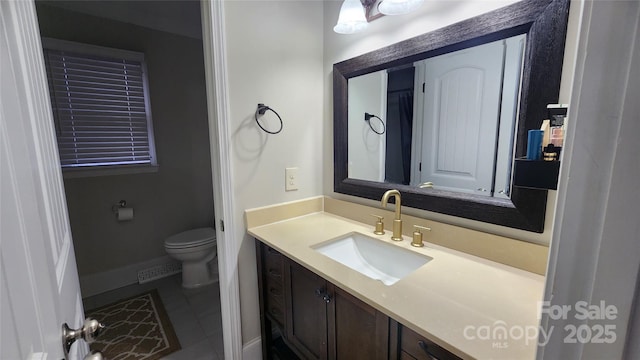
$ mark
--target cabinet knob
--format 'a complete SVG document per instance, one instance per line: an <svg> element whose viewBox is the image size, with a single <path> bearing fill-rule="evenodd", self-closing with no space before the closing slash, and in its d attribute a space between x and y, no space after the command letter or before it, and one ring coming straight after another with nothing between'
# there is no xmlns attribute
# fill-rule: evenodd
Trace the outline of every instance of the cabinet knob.
<svg viewBox="0 0 640 360"><path fill-rule="evenodd" d="M320 297L326 303L330 303L331 301L331 296L327 293L325 289L321 288L317 288L315 292L316 296Z"/></svg>

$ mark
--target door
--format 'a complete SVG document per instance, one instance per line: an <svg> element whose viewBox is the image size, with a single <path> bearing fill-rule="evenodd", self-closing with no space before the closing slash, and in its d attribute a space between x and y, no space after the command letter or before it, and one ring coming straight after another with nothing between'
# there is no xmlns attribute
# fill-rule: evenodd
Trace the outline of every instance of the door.
<svg viewBox="0 0 640 360"><path fill-rule="evenodd" d="M330 359L343 360L381 360L389 358L389 318L385 315L334 285L330 284L328 292L332 294L329 309L329 343Z"/></svg>
<svg viewBox="0 0 640 360"><path fill-rule="evenodd" d="M433 182L435 188L490 195L492 190L502 77L504 50L503 42L499 41L431 58L424 60L425 71L424 118L421 158L421 182Z"/></svg>
<svg viewBox="0 0 640 360"><path fill-rule="evenodd" d="M325 296L328 296L327 281L291 260L285 260L285 283L287 295L285 298L287 315L286 319L287 323L286 329L287 333L287 338L305 359L327 359L327 304Z"/></svg>
<svg viewBox="0 0 640 360"><path fill-rule="evenodd" d="M61 325L66 322L73 328L79 328L84 318L75 259L60 169L34 3L30 1L0 1L0 203L0 319L2 333L0 351L0 359L63 359ZM88 351L86 344L77 341L71 348L69 359L81 359Z"/></svg>

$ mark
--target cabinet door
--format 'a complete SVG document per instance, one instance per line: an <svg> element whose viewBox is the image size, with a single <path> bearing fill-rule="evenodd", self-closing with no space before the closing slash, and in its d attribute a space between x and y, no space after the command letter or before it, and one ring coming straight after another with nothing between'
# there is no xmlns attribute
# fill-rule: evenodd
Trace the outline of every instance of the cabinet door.
<svg viewBox="0 0 640 360"><path fill-rule="evenodd" d="M306 359L327 359L327 304L323 297L327 292L327 282L322 278L294 262L287 259L285 263L285 283L288 290L288 295L285 299L286 303L287 339L300 354Z"/></svg>
<svg viewBox="0 0 640 360"><path fill-rule="evenodd" d="M375 309L335 286L330 285L331 300L328 313L329 324L330 358L340 360L363 360L388 359L389 329L389 318Z"/></svg>

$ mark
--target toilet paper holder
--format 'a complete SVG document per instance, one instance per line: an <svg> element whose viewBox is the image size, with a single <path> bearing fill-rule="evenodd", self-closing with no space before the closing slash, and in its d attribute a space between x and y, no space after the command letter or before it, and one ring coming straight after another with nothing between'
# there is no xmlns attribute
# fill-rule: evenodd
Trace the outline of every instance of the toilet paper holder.
<svg viewBox="0 0 640 360"><path fill-rule="evenodd" d="M118 209L122 208L126 208L127 203L126 200L120 200L118 203L112 206L112 212L116 214L118 213Z"/></svg>
<svg viewBox="0 0 640 360"><path fill-rule="evenodd" d="M117 221L121 222L124 221L129 221L133 220L134 216L134 212L132 207L126 207L127 203L125 200L121 200L118 204L112 206L112 210L115 215Z"/></svg>

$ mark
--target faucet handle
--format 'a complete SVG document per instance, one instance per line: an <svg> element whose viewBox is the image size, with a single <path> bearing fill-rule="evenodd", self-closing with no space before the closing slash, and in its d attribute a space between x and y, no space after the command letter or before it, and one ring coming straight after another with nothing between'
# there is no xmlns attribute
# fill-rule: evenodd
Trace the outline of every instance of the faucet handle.
<svg viewBox="0 0 640 360"><path fill-rule="evenodd" d="M411 245L415 247L422 247L424 246L423 241L423 235L421 231L419 230L431 231L431 228L418 225L413 225L414 227L413 237Z"/></svg>
<svg viewBox="0 0 640 360"><path fill-rule="evenodd" d="M374 234L378 235L382 235L385 234L383 220L384 218L381 216L373 214L369 214L372 216L377 218L377 223L376 221L375 227Z"/></svg>

